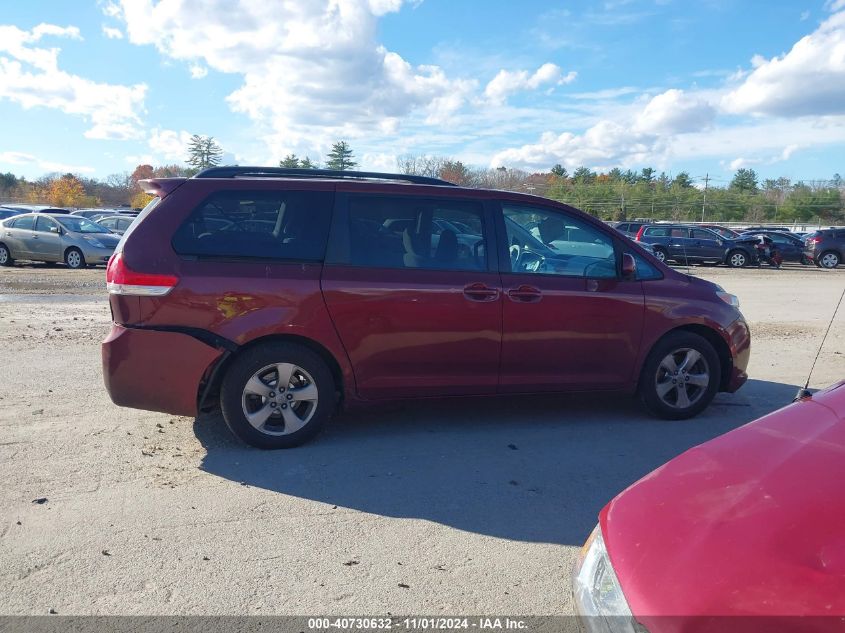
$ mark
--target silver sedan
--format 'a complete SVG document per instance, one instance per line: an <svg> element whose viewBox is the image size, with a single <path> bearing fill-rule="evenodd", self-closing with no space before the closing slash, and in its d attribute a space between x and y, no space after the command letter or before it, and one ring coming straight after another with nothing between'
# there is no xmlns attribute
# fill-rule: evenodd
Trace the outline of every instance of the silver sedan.
<svg viewBox="0 0 845 633"><path fill-rule="evenodd" d="M0 223L0 265L8 266L13 264L15 259L50 262L63 262L68 266L75 269L91 265L107 263L120 239L107 229L83 217L65 214L32 213L15 216Z"/></svg>

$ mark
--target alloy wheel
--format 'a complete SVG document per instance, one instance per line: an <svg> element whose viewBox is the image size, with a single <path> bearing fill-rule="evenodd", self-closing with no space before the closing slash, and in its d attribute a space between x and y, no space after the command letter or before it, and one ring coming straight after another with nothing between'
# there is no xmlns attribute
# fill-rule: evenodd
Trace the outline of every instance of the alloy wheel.
<svg viewBox="0 0 845 633"><path fill-rule="evenodd" d="M256 430L269 435L289 435L302 429L312 418L317 408L318 392L314 379L306 370L292 363L279 363L266 366L254 373L243 388L242 399L243 412L247 420Z"/></svg>
<svg viewBox="0 0 845 633"><path fill-rule="evenodd" d="M659 365L656 374L655 386L657 395L664 404L676 409L686 409L697 403L705 393L710 381L710 372L708 364L704 357L698 350L691 348L681 348L673 351L665 356Z"/></svg>
<svg viewBox="0 0 845 633"><path fill-rule="evenodd" d="M76 268L80 267L81 263L81 255L76 251L72 251L68 253L66 263L72 268Z"/></svg>
<svg viewBox="0 0 845 633"><path fill-rule="evenodd" d="M7 248L4 246L0 246L0 265L5 265L8 261L9 257L9 253Z"/></svg>
<svg viewBox="0 0 845 633"><path fill-rule="evenodd" d="M839 257L834 253L825 253L821 258L821 263L824 268L836 268L839 263Z"/></svg>
<svg viewBox="0 0 845 633"><path fill-rule="evenodd" d="M743 267L746 263L747 259L745 255L738 252L733 254L730 258L730 262L731 266L736 267Z"/></svg>

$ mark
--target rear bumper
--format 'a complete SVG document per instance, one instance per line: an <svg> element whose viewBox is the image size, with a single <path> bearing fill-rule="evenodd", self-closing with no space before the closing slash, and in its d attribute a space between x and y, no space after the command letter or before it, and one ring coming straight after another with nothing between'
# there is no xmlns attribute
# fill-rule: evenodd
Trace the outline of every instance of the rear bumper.
<svg viewBox="0 0 845 633"><path fill-rule="evenodd" d="M722 391L732 393L738 390L748 379L746 371L750 360L751 344L750 331L747 324L743 318L739 318L727 328L728 341L732 358L732 365L730 373L723 381Z"/></svg>
<svg viewBox="0 0 845 633"><path fill-rule="evenodd" d="M123 327L115 324L102 345L103 376L106 388L113 402L121 406L188 416L196 416L198 391L203 377L215 361L223 354L223 350L211 346L187 334L182 333Z"/></svg>

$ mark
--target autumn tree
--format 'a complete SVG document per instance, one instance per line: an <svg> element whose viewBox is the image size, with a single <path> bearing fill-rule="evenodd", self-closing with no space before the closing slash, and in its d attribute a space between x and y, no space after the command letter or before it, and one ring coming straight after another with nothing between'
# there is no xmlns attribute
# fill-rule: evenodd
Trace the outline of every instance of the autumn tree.
<svg viewBox="0 0 845 633"><path fill-rule="evenodd" d="M447 160L440 168L438 172L437 177L460 186L470 186L473 181L473 175L468 167L460 161Z"/></svg>
<svg viewBox="0 0 845 633"><path fill-rule="evenodd" d="M53 180L46 192L47 198L50 204L57 207L76 207L83 206L88 202L86 193L82 183L74 174L67 173L60 177Z"/></svg>
<svg viewBox="0 0 845 633"><path fill-rule="evenodd" d="M188 143L188 155L186 162L194 168L198 170L219 165L222 159L223 151L219 144L210 136L204 136L193 134Z"/></svg>
<svg viewBox="0 0 845 633"><path fill-rule="evenodd" d="M327 156L326 167L333 170L350 170L358 164L353 160L353 151L346 141L341 140L333 144L332 149Z"/></svg>

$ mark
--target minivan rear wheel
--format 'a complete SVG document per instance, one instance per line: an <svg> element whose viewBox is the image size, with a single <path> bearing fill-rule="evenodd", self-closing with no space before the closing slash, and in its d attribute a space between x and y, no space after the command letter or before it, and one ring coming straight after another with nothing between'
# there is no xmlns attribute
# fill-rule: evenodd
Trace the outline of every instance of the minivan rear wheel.
<svg viewBox="0 0 845 633"><path fill-rule="evenodd" d="M695 416L708 406L717 392L721 377L721 370L718 356L712 345L705 338L690 332L675 332L666 336L655 345L644 364L640 381L640 397L648 409L661 418L677 420Z"/></svg>
<svg viewBox="0 0 845 633"><path fill-rule="evenodd" d="M245 443L264 449L291 448L302 444L314 437L333 413L335 405L335 386L331 372L324 361L316 353L301 345L278 342L254 347L245 351L234 359L222 381L220 401L223 417L231 431Z"/></svg>

